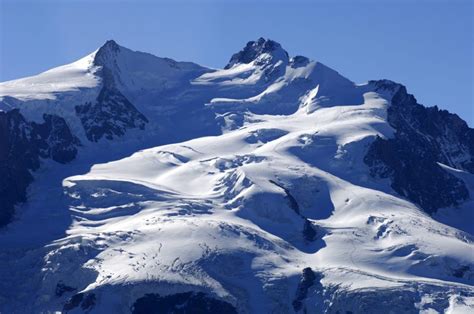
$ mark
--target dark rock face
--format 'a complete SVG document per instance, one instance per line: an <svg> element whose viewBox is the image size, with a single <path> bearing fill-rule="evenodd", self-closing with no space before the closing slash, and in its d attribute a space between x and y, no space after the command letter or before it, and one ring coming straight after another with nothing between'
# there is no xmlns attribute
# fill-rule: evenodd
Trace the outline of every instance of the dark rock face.
<svg viewBox="0 0 474 314"><path fill-rule="evenodd" d="M42 116L45 122L41 124L32 123L33 127L33 131L32 134L33 138L40 139L38 142L40 156L44 158L50 158L60 163L66 163L74 159L77 153L77 148L80 144L80 142L71 132L65 120L59 116L46 114Z"/></svg>
<svg viewBox="0 0 474 314"><path fill-rule="evenodd" d="M452 272L452 276L459 278L463 278L470 273L473 273L472 269L471 271L471 266L467 265L463 265L456 269L453 269Z"/></svg>
<svg viewBox="0 0 474 314"><path fill-rule="evenodd" d="M68 126L64 119L58 116L44 114L44 123L29 122L22 116L19 110L15 109L7 112L0 112L0 226L4 226L11 221L16 203L26 201L26 189L33 180L31 173L40 167L40 158L50 158L61 163L66 163L74 159L77 153L77 147L80 143L78 139L72 135Z"/></svg>
<svg viewBox="0 0 474 314"><path fill-rule="evenodd" d="M132 308L132 313L137 314L154 314L202 314L211 313L232 314L237 313L236 309L229 303L216 299L212 298L201 292L186 292L165 296L161 296L158 294L148 294L136 300Z"/></svg>
<svg viewBox="0 0 474 314"><path fill-rule="evenodd" d="M288 202L288 205L294 210L297 215L301 216L300 211L300 209L298 203L294 197L293 197L288 189L281 184L276 182L273 180L269 180L269 182L277 186L282 189L285 193L286 195L285 197Z"/></svg>
<svg viewBox="0 0 474 314"><path fill-rule="evenodd" d="M364 161L370 168L371 175L375 177L390 178L392 187L396 192L417 204L430 214L440 208L457 205L469 198L469 193L463 181L444 170L438 163L442 163L451 167L474 173L474 129L469 128L465 122L456 115L436 107L426 108L418 103L414 97L406 92L405 87L389 81L375 82L378 89L383 89L395 92L392 100L392 104L388 109L388 122L396 130L394 138L388 139L377 138L370 147Z"/></svg>
<svg viewBox="0 0 474 314"><path fill-rule="evenodd" d="M303 236L305 239L306 240L311 242L312 241L316 240L318 235L317 231L314 228L313 224L306 218L304 220L303 232Z"/></svg>
<svg viewBox="0 0 474 314"><path fill-rule="evenodd" d="M287 52L283 50L280 44L276 42L271 40L267 40L263 38L260 38L256 41L252 41L248 42L246 46L242 50L237 53L233 54L229 62L225 67L225 69L229 69L236 64L247 64L253 61L260 55L264 53L272 54L275 50L282 50L286 56L286 60L287 62L289 57Z"/></svg>
<svg viewBox="0 0 474 314"><path fill-rule="evenodd" d="M303 306L303 301L307 298L308 294L308 290L318 282L320 286L319 280L322 279L309 267L303 269L302 276L301 280L298 285L295 298L292 304L295 312L302 310Z"/></svg>
<svg viewBox="0 0 474 314"><path fill-rule="evenodd" d="M37 170L40 165L40 158L52 159L60 163L67 163L75 158L80 141L72 133L64 119L56 115L48 114L43 115L44 123L38 123L27 121L17 109L6 111L0 111L0 226L6 225L12 219L15 203L26 201L26 189L33 179L31 172ZM133 128L143 129L148 121L128 100L115 86L115 82L111 69L114 65L114 56L120 51L120 47L113 41L109 41L98 51L94 63L103 66L101 73L103 85L95 103L87 103L75 108L77 114L81 121L88 139L95 142L104 137L108 139L124 135L127 130ZM16 100L8 98L9 103Z"/></svg>
<svg viewBox="0 0 474 314"><path fill-rule="evenodd" d="M290 65L292 68L296 68L303 67L309 64L310 60L306 57L302 56L300 56L299 55L294 57L290 60Z"/></svg>
<svg viewBox="0 0 474 314"><path fill-rule="evenodd" d="M29 170L36 170L39 166L39 161L35 151L36 150L29 146L29 135L31 131L31 127L25 120L18 110L13 110L8 112L0 112L0 201L1 205L0 216L0 226L6 225L11 219L14 213L14 205L18 202L25 201L26 187L30 184L33 179Z"/></svg>
<svg viewBox="0 0 474 314"><path fill-rule="evenodd" d="M63 312L67 313L67 312L76 308L80 305L80 306L83 311L87 311L91 310L94 306L96 301L96 297L94 293L78 293L73 296L64 304L63 308Z"/></svg>
<svg viewBox="0 0 474 314"><path fill-rule="evenodd" d="M58 282L56 286L55 292L56 296L60 297L61 296L65 293L74 291L77 289L69 286L68 286L62 282Z"/></svg>
<svg viewBox="0 0 474 314"><path fill-rule="evenodd" d="M369 313L373 314L384 313L420 313L421 310L426 310L430 309L441 313L446 311L450 307L449 300L446 296L451 294L450 287L432 285L424 283L412 283L393 288L373 288L351 289L338 285L330 285L322 286L321 281L323 274L315 271L309 267L304 269L292 304L295 312L300 313L337 313L341 314L362 313ZM460 294L467 297L472 295L472 292L467 289L461 289ZM424 296L429 296L428 302L421 302Z"/></svg>
<svg viewBox="0 0 474 314"><path fill-rule="evenodd" d="M108 86L104 86L99 95L95 104L89 103L75 107L76 113L80 119L85 131L87 138L91 141L96 142L103 137L109 140L113 140L114 136L118 137L124 135L128 129L135 128L143 130L148 121L145 116L138 111L118 89Z"/></svg>
<svg viewBox="0 0 474 314"><path fill-rule="evenodd" d="M94 104L90 102L75 107L76 114L80 119L87 137L91 141L96 142L104 137L110 141L115 137L119 137L124 135L128 129L137 128L143 130L148 121L146 117L138 111L135 107L118 89L116 80L120 80L120 76L114 76L114 73L120 72L116 60L117 55L120 51L120 47L113 41L107 41L98 51L94 59L94 64L102 67L99 74L102 78L102 88Z"/></svg>

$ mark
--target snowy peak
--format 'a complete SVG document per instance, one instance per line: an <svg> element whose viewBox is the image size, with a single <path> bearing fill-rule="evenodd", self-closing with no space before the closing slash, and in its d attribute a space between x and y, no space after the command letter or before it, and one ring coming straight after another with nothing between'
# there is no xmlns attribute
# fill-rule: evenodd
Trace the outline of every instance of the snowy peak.
<svg viewBox="0 0 474 314"><path fill-rule="evenodd" d="M111 39L109 40L107 40L104 44L100 49L100 50L104 50L119 51L120 49L120 47L115 40Z"/></svg>
<svg viewBox="0 0 474 314"><path fill-rule="evenodd" d="M124 93L133 93L145 90L156 92L175 87L180 85L191 77L195 77L209 70L194 63L188 62L180 62L167 58L158 57L149 53L134 51L119 45L113 40L108 40L102 47L97 50L94 59L94 65L102 67L101 75L105 85L112 83Z"/></svg>
<svg viewBox="0 0 474 314"><path fill-rule="evenodd" d="M94 58L94 64L98 66L104 66L106 65L116 58L120 52L121 48L114 40L108 40L107 42L96 51Z"/></svg>
<svg viewBox="0 0 474 314"><path fill-rule="evenodd" d="M331 68L302 56L289 57L277 42L259 38L234 55L226 69L210 69L188 62L180 62L128 49L111 40L82 60L22 80L0 83L0 162L0 244L0 313L72 312L77 313L147 313L152 308L170 312L205 313L474 313L474 265L472 228L474 201L474 132L458 117L436 108L423 108L404 86L385 79L357 85Z"/></svg>
<svg viewBox="0 0 474 314"><path fill-rule="evenodd" d="M282 48L280 44L274 41L269 39L265 39L261 37L256 41L249 41L245 47L240 51L232 56L229 62L225 67L225 69L231 68L239 64L248 64L255 61L260 64L275 63L282 60L286 64L289 60L289 56L287 52Z"/></svg>

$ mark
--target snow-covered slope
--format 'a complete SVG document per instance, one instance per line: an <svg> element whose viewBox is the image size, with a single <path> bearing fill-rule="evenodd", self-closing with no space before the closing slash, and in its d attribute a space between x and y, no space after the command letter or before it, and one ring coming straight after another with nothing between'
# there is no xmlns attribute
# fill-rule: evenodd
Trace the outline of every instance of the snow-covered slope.
<svg viewBox="0 0 474 314"><path fill-rule="evenodd" d="M30 143L20 130L35 130L35 121L44 113L54 112L65 120L79 143L73 160L61 165L43 153L39 169L26 163L12 163L8 157L0 160L9 169L35 170L33 183L28 186L26 202L16 208L16 216L0 232L0 311L25 313L54 311L104 313L324 313L468 313L474 311L474 247L472 233L474 182L474 133L459 117L434 108L424 108L400 85L387 80L356 84L319 62L299 56L291 58L278 43L260 38L232 56L225 69L211 69L129 50L110 41L93 54L80 79L70 74L72 84L65 90L40 76L0 84L3 109L17 108L3 118L8 131L23 114L25 122L4 137L8 152L17 152L12 142ZM43 131L47 140L34 144L41 148L54 147L51 134ZM34 92L28 91L28 81L44 87ZM59 73L73 65L49 71Z"/></svg>
<svg viewBox="0 0 474 314"><path fill-rule="evenodd" d="M75 62L49 70L35 76L9 81L1 83L0 93L0 97L5 96L13 97L21 100L44 99L55 99L55 95L58 93L77 91L82 88L92 88L98 85L98 79L94 72L97 70L93 63L96 52L93 53Z"/></svg>

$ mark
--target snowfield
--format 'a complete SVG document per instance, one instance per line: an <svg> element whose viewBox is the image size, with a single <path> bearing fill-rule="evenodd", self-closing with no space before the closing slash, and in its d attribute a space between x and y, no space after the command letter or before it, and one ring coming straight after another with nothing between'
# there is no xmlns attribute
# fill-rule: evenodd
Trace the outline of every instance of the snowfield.
<svg viewBox="0 0 474 314"><path fill-rule="evenodd" d="M395 91L376 89L373 83L355 84L321 63L292 58L287 60L281 51L261 54L250 63L236 63L225 69L206 69L190 63L175 63L146 54L133 52L121 47L123 52L114 64L120 73L119 89L150 121L144 131L133 130L112 141L87 142L78 118L64 107L64 116L83 144L76 160L64 165L45 160L28 191L28 201L19 207L16 219L0 232L0 311L21 313L65 310L75 294L83 294L71 312L112 313L137 312L137 300L150 293L164 296L187 292L201 293L231 305L239 313L474 313L474 242L465 221L472 218L472 200L455 209L461 213L456 219L447 209L430 216L413 203L393 192L387 179L373 178L363 160L369 145L377 137L388 139L394 137L394 130L387 120L387 111ZM0 96L16 97L15 107L32 119L42 112L56 111L65 92L77 103L92 95L102 85L92 61L97 52L75 63L51 70L34 77L0 84ZM474 174L449 168L472 183ZM218 122L218 128L206 132L206 119Z"/></svg>
<svg viewBox="0 0 474 314"><path fill-rule="evenodd" d="M46 71L38 75L21 79L9 81L1 83L0 93L0 97L7 96L22 100L40 100L47 99L52 100L56 99L56 94L67 92L77 91L83 88L91 88L96 87L99 83L99 78L95 75L96 68L93 63L96 51L91 54L75 62Z"/></svg>

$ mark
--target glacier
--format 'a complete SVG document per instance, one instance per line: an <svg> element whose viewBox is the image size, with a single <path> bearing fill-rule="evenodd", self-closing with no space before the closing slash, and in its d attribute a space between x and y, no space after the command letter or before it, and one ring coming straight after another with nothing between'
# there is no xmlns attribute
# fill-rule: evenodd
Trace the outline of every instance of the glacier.
<svg viewBox="0 0 474 314"><path fill-rule="evenodd" d="M300 56L291 57L276 41L262 38L249 43L220 70L131 50L110 41L81 60L32 77L0 83L0 161L5 173L0 180L0 279L0 312L28 313L61 311L71 313L469 313L474 310L474 132L460 117L434 107L425 108L400 84L385 79L356 84L322 63Z"/></svg>

